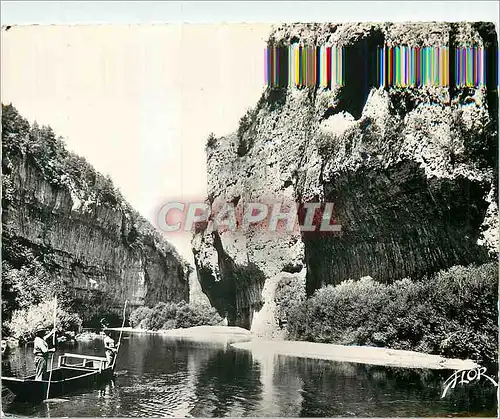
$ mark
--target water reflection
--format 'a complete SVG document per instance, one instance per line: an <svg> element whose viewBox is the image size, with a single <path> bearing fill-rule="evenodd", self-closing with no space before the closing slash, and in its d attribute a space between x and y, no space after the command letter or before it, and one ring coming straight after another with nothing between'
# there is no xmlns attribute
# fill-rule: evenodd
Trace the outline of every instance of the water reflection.
<svg viewBox="0 0 500 419"><path fill-rule="evenodd" d="M284 357L233 349L227 342L209 343L145 334L131 334L129 339L123 340L118 359L115 379L101 388L66 396L67 402L42 404L34 406L16 402L4 404L4 411L14 414L51 417L69 416L76 417L155 417L290 416L322 417L329 416L461 416L467 415L496 416L496 389L485 381L466 387L458 387L449 393L445 399L441 400L442 385L450 373L378 367L356 364ZM24 375L34 370L31 348L20 347L11 351L6 368L2 367L3 374ZM80 342L71 352L104 355L103 340Z"/></svg>
<svg viewBox="0 0 500 419"><path fill-rule="evenodd" d="M255 413L256 407L262 396L262 385L260 381L259 365L253 361L249 353L231 350L218 351L209 358L201 367L197 376L196 395L199 402L192 411L195 416L219 417L224 416L245 416ZM205 404L205 400L210 400L209 404Z"/></svg>
<svg viewBox="0 0 500 419"><path fill-rule="evenodd" d="M277 376L291 375L300 377L304 382L302 394L303 399L299 416L306 416L438 416L459 415L481 413L486 416L496 416L496 395L495 388L484 383L473 384L469 387L456 388L454 393L441 400L442 385L451 372L448 371L438 371L382 367L350 363L339 363L320 360L301 359L285 357L278 357L277 367L280 371Z"/></svg>

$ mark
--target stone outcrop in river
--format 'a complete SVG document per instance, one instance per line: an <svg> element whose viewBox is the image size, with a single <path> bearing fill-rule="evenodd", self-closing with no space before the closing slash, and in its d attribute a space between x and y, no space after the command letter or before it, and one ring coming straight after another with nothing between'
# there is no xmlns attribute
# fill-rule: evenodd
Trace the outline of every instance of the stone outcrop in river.
<svg viewBox="0 0 500 419"><path fill-rule="evenodd" d="M305 283L308 295L324 285L367 276L386 282L406 277L417 278L457 264L482 263L496 257L498 250L497 170L498 96L496 84L496 66L497 36L493 25L480 23L363 24L297 24L280 26L273 29L268 45L301 44L311 46L332 45L346 49L344 87L324 88L268 87L256 107L245 115L237 132L222 138L211 138L207 145L209 201L222 200L237 205L253 201L334 202L336 220L342 227L342 233L333 235L303 234L274 235L261 231L243 233L199 231L192 242L200 284L215 307L228 316L229 324L242 326L267 335L278 329L272 308L275 285L283 277L293 276ZM369 69L375 66L368 56L382 45L450 47L452 58L453 48L474 46L487 48L487 86L474 88L454 86L453 77L449 86L379 87Z"/></svg>
<svg viewBox="0 0 500 419"><path fill-rule="evenodd" d="M2 153L2 207L3 211L2 256L4 269L21 269L34 260L39 261L52 282L59 278L76 299L83 299L91 294L99 298L87 302L90 310L109 309L121 313L124 301L128 298L131 308L146 304L152 305L159 301L188 301L189 293L188 277L192 269L177 253L173 247L156 233L155 229L128 204L114 187L110 179L98 173L83 159L67 151L49 128L29 125L10 104L2 107ZM91 307L97 301L110 306L102 307Z"/></svg>

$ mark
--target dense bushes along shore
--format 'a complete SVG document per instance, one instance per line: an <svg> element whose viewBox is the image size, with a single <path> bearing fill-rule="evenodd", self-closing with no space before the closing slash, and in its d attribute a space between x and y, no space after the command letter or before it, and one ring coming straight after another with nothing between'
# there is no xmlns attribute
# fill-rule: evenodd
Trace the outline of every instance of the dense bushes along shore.
<svg viewBox="0 0 500 419"><path fill-rule="evenodd" d="M159 302L152 308L144 306L137 308L130 315L129 320L130 326L151 330L183 328L205 325L219 325L224 321L214 308L202 305L190 304L182 301L177 303L169 302ZM51 300L19 310L14 311L11 321L6 324L11 336L23 342L28 342L34 338L34 332L40 327L53 328L53 304ZM82 321L77 314L69 312L63 308L58 307L57 314L57 327L59 331L72 331L76 332L82 327Z"/></svg>
<svg viewBox="0 0 500 419"><path fill-rule="evenodd" d="M54 307L53 302L51 300L30 306L14 311L11 321L6 324L10 336L22 342L28 342L34 339L35 332L39 327L44 327L48 330L52 329L54 319L53 314ZM59 332L76 332L82 327L82 320L77 314L69 312L65 309L57 306L56 327Z"/></svg>
<svg viewBox="0 0 500 419"><path fill-rule="evenodd" d="M467 358L486 364L496 364L498 355L498 264L491 263L479 266L455 267L419 281L405 279L389 284L383 284L367 278L356 281L348 280L336 286L326 286L307 299L300 299L291 308L287 306L287 339L350 345L368 345L436 354L448 357ZM290 302L295 296L278 295L276 300ZM283 292L295 291L293 287L282 287Z"/></svg>
<svg viewBox="0 0 500 419"><path fill-rule="evenodd" d="M138 308L131 313L129 320L131 326L133 327L152 330L183 328L206 325L219 325L223 320L214 308L202 305L190 304L182 301L178 303L168 302L169 303L161 302L157 303L153 308L143 306Z"/></svg>

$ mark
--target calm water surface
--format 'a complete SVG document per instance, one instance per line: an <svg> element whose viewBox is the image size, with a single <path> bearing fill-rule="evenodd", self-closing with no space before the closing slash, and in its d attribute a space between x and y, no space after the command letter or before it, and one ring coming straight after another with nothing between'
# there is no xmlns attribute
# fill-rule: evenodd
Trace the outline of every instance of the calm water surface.
<svg viewBox="0 0 500 419"><path fill-rule="evenodd" d="M3 411L10 415L57 417L203 417L242 416L345 417L370 416L496 416L496 389L486 380L449 390L445 399L441 399L443 384L451 372L378 367L367 365L303 359L280 356L263 356L232 348L228 342L208 343L148 334L125 334L117 361L115 380L101 388L65 396L63 401L33 405L17 402L7 395L2 397ZM2 374L20 376L34 372L32 349L20 347L12 350L2 366ZM58 351L104 356L103 340L78 343L77 347Z"/></svg>

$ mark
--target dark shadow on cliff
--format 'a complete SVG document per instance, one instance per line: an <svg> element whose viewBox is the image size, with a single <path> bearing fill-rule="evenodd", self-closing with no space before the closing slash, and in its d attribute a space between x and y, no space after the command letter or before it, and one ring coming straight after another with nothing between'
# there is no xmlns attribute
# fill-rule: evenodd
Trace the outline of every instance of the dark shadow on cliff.
<svg viewBox="0 0 500 419"><path fill-rule="evenodd" d="M260 309L262 305L261 298L261 294L265 280L265 275L255 264L249 263L245 266L240 266L224 251L221 239L217 232L213 232L214 246L218 255L218 265L221 279L217 280L209 269L197 266L199 281L203 291L208 297L213 307L215 307L221 316L227 316L229 326L238 326L250 329L254 310Z"/></svg>
<svg viewBox="0 0 500 419"><path fill-rule="evenodd" d="M345 46L345 82L339 93L339 104L334 108L329 108L322 117L326 119L330 116L344 111L352 115L356 121L360 118L370 92L373 87L379 87L377 64L377 48L384 46L385 38L383 32L379 29L373 27L366 37L353 43L354 44Z"/></svg>
<svg viewBox="0 0 500 419"><path fill-rule="evenodd" d="M488 110L491 121L491 126L485 128L485 135L488 135L486 154L490 157L489 162L493 165L495 175L494 177L495 193L495 200L498 201L498 141L499 127L498 114L499 110L498 71L498 35L496 31L494 23L488 22L479 22L472 25L479 33L486 49L486 80L487 94Z"/></svg>
<svg viewBox="0 0 500 419"><path fill-rule="evenodd" d="M486 80L487 92L488 108L490 116L498 124L498 54L498 39L494 23L488 22L479 22L471 24L479 33L483 41L486 52Z"/></svg>
<svg viewBox="0 0 500 419"><path fill-rule="evenodd" d="M427 179L423 169L415 162L406 161L386 170L360 170L355 173L345 173L336 177L335 181L324 185L326 201L335 203L335 216L338 223L342 225L342 234L335 237L304 236L307 268L307 292L309 296L317 289L328 284L337 284L344 280L355 279L368 275L378 281L387 282L406 277L417 278L458 264L465 265L474 262L486 262L489 258L487 250L476 244L488 204L485 199L489 189L489 185L461 177L455 179L435 178Z"/></svg>

